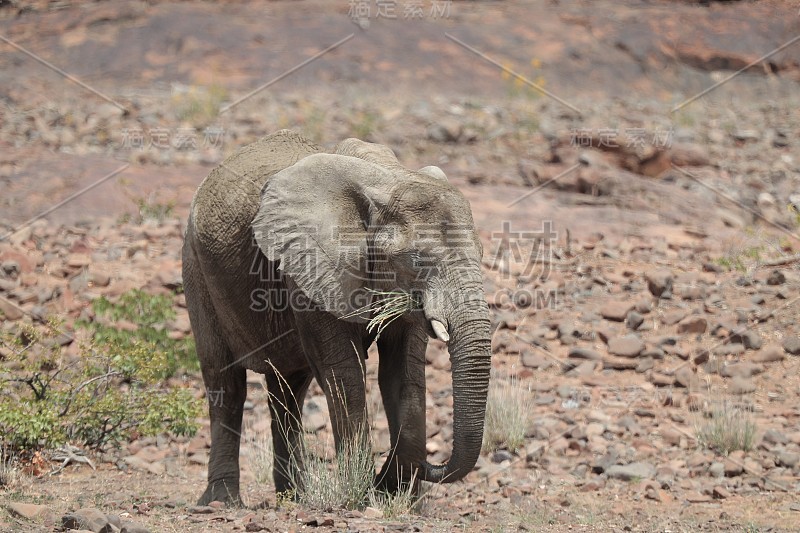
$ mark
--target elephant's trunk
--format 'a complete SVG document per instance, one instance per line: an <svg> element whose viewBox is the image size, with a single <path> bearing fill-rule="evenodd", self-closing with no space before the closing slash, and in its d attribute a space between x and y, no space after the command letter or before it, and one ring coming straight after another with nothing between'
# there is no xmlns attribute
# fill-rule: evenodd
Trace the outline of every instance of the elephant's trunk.
<svg viewBox="0 0 800 533"><path fill-rule="evenodd" d="M462 279L456 282L458 286L454 291L444 290L446 306L441 312L446 320L450 339L449 350L451 359L453 392L453 451L449 461L440 465L434 465L424 462L420 470L420 479L436 483L458 481L469 473L478 459L482 445L484 421L491 365L490 332L490 322L479 270L476 275L470 275L471 281L466 282Z"/></svg>

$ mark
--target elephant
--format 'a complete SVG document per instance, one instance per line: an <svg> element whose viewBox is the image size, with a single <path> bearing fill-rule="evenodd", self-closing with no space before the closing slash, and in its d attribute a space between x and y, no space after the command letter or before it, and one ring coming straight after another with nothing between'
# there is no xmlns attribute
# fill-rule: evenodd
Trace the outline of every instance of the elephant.
<svg viewBox="0 0 800 533"><path fill-rule="evenodd" d="M389 427L391 450L374 483L388 491L420 481L453 482L470 473L480 454L491 364L490 323L481 270L482 245L476 232L469 203L437 166L413 171L401 165L390 147L349 138L327 152L294 131L280 130L240 149L211 171L198 188L191 205L182 252L182 267L185 296L208 400L211 438L207 488L199 500L201 506L216 500L241 505L239 457L247 369L264 375L269 398L274 454L273 476L276 493L295 490L296 472L301 468L302 402L313 377L326 395L336 448L339 452L365 431L366 405L364 360L373 342L378 348L378 384ZM428 341L434 337L446 342L450 353L453 403L453 445L450 459L441 465L428 463L426 449L425 354ZM412 295L408 309L377 332L363 312L364 302L387 290Z"/></svg>

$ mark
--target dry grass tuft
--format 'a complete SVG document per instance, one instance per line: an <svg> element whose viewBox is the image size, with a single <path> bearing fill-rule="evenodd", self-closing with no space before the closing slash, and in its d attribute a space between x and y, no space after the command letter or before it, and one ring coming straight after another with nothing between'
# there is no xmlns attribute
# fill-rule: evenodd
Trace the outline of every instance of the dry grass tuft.
<svg viewBox="0 0 800 533"><path fill-rule="evenodd" d="M704 418L699 419L694 426L698 442L701 446L715 450L720 453L726 455L735 450L750 451L754 446L757 427L751 410L739 407L728 401L723 401L711 409Z"/></svg>
<svg viewBox="0 0 800 533"><path fill-rule="evenodd" d="M297 473L298 478L294 484L299 487L298 498L301 505L314 509L355 509L363 506L371 490L375 472L375 463L371 448L368 444L360 444L356 440L348 445L331 460L323 454L314 453L307 444L303 447L303 469Z"/></svg>
<svg viewBox="0 0 800 533"><path fill-rule="evenodd" d="M257 484L264 486L273 484L273 445L271 435L265 432L246 433L246 441L249 445L249 466L255 477Z"/></svg>
<svg viewBox="0 0 800 533"><path fill-rule="evenodd" d="M524 444L529 422L529 415L532 411L533 405L533 398L530 390L522 384L516 376L501 378L493 371L488 393L483 445L484 451L494 451L500 449L505 449L514 452Z"/></svg>

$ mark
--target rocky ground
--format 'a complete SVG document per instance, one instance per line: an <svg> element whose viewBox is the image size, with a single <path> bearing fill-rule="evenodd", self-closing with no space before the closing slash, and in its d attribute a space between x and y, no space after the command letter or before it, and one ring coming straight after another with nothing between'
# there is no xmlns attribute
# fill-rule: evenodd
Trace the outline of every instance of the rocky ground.
<svg viewBox="0 0 800 533"><path fill-rule="evenodd" d="M562 2L451 3L449 16L426 15L418 21L377 15L348 16L348 4L293 3L239 4L14 3L0 9L1 48L0 183L0 310L5 330L55 314L68 331L100 294L113 298L133 288L167 294L180 285L180 247L190 195L213 166L238 147L281 127L295 128L327 147L350 135L385 143L410 167L439 164L470 201L485 248L485 286L493 321L493 363L498 383L515 376L529 416L524 447L486 453L463 483L430 488L417 515L385 518L378 510L319 512L278 503L263 472L268 415L259 377L251 375L242 470L246 509L192 506L204 487L208 447L207 420L195 438L143 438L91 457L96 469L77 461L54 475L23 475L1 493L0 530L35 531L72 527L103 531L299 530L314 527L341 530L453 530L793 531L800 522L800 170L796 140L800 133L797 79L800 45L788 46L726 83L731 74L800 34L792 3L600 3ZM428 451L433 462L447 458L452 431L449 362L444 345L432 340L428 353ZM723 412L755 425L753 449L722 454L702 437ZM323 442L330 441L325 399L314 385L303 412L307 428ZM376 357L368 359L375 451L386 452L389 435L376 390ZM355 36L318 61L236 105L239 98L351 33ZM183 297L175 295L176 318L166 325L173 339L191 335ZM28 55L44 58L92 87L85 90ZM445 36L444 30L515 72L504 71ZM187 372L178 379L204 394L199 375ZM717 88L685 104L693 95L722 82Z"/></svg>

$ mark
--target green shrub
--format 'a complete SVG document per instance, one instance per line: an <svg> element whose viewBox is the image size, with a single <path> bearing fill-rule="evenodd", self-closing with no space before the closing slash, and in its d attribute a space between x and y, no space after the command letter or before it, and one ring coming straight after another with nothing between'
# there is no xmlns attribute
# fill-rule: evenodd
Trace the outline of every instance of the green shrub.
<svg viewBox="0 0 800 533"><path fill-rule="evenodd" d="M164 353L167 358L167 365L163 375L165 377L173 374L180 368L191 370L199 370L193 337L180 340L170 339L165 324L176 316L171 295L151 295L137 288L120 296L117 302L111 302L104 295L92 301L92 308L97 318L104 318L111 322L126 321L136 325L137 329L133 331L119 329L113 324L105 325L100 321L79 321L76 326L86 328L93 332L95 342L102 344L116 344L122 349L133 349L136 344L149 345L155 350Z"/></svg>
<svg viewBox="0 0 800 533"><path fill-rule="evenodd" d="M72 442L96 449L139 435L152 435L165 432L181 435L193 435L198 428L196 419L201 413L201 404L188 389L170 389L161 381L169 367L169 355L151 342L127 339L120 341L102 335L81 346L79 355L69 358L63 355L61 346L55 339L59 333L57 325L52 323L45 332L26 325L17 333L5 332L0 335L6 358L0 378L0 432L3 448L13 452L55 447L66 442Z"/></svg>

